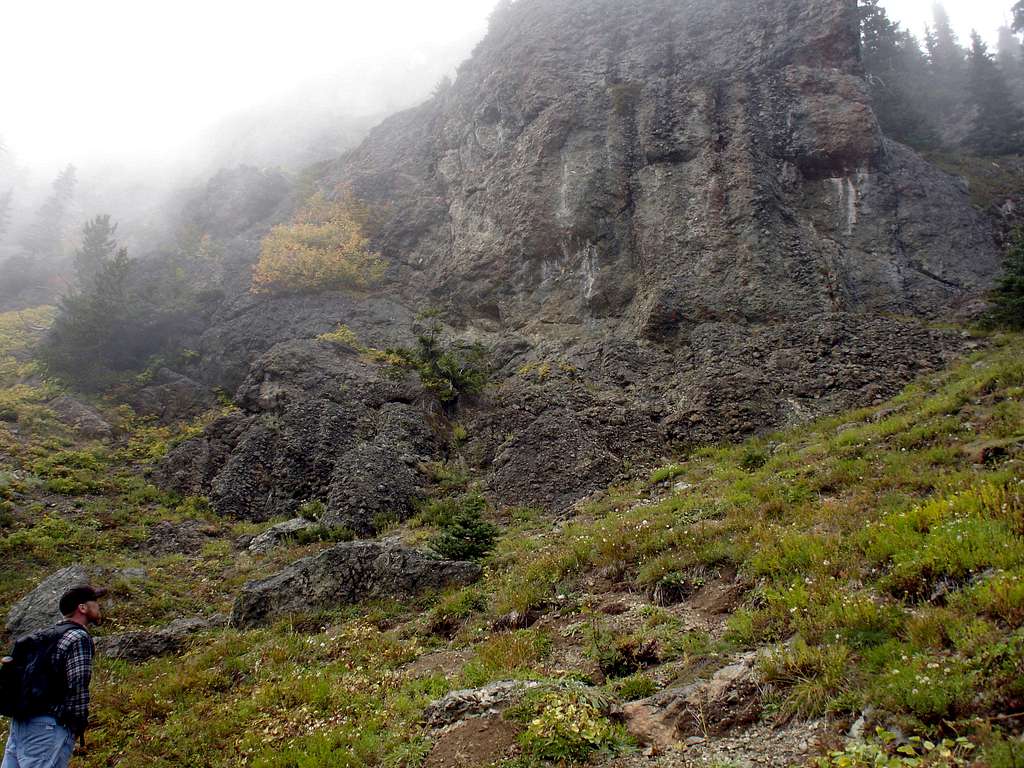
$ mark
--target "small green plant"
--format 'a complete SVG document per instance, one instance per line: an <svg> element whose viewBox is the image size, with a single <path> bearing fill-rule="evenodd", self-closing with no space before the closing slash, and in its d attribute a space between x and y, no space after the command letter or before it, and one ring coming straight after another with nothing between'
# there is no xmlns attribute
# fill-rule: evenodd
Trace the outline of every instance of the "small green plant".
<svg viewBox="0 0 1024 768"><path fill-rule="evenodd" d="M739 461L739 465L744 469L751 472L755 471L763 467L767 463L768 457L767 453L762 449L755 446L747 446L741 454Z"/></svg>
<svg viewBox="0 0 1024 768"><path fill-rule="evenodd" d="M358 351L362 349L357 336L346 324L339 324L335 330L317 336L317 340L351 348Z"/></svg>
<svg viewBox="0 0 1024 768"><path fill-rule="evenodd" d="M653 679L646 675L642 674L635 674L618 681L615 687L618 696L625 701L633 701L651 696L658 690L658 685Z"/></svg>
<svg viewBox="0 0 1024 768"><path fill-rule="evenodd" d="M862 741L851 741L841 750L830 752L827 756L817 759L818 768L913 768L917 766L930 766L949 768L971 765L975 745L965 737L946 739L936 742L916 736L901 740L893 733L878 726L873 739Z"/></svg>
<svg viewBox="0 0 1024 768"><path fill-rule="evenodd" d="M294 536L294 540L300 544L306 544L324 542L334 542L338 543L351 541L355 540L355 535L349 528L342 526L334 526L317 525L297 531Z"/></svg>
<svg viewBox="0 0 1024 768"><path fill-rule="evenodd" d="M627 748L630 744L623 727L612 723L602 712L598 705L577 688L548 693L539 700L537 715L530 720L526 730L520 737L521 746L526 754L535 758L561 764L581 764L587 761L596 753L615 754Z"/></svg>
<svg viewBox="0 0 1024 768"><path fill-rule="evenodd" d="M322 519L326 511L326 506L322 501L316 500L310 500L301 504L298 510L299 516L308 521L316 522Z"/></svg>

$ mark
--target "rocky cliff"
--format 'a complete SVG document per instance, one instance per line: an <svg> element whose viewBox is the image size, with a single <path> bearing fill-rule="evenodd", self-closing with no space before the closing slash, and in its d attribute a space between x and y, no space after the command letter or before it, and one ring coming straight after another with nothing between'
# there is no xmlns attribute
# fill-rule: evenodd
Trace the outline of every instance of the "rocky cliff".
<svg viewBox="0 0 1024 768"><path fill-rule="evenodd" d="M374 240L390 263L386 284L373 295L237 299L200 341L205 376L238 389L243 412L176 450L165 469L168 483L211 494L219 509L252 518L290 512L304 499L323 498L332 516L368 533L379 511L404 512L422 482L417 467L446 453L443 425L428 428L424 393L413 383L389 384L378 365L312 337L345 322L371 347L402 341L417 307L443 306L451 333L491 347L495 386L457 414L469 434L462 453L487 477L491 493L502 502L560 507L652 456L686 445L757 431L840 407L877 400L956 350L956 338L923 323L958 311L988 285L999 263L989 227L970 206L964 185L880 134L860 72L856 0L519 0L497 13L489 33L454 81L423 106L388 119L330 169L322 184L348 187L376 210Z"/></svg>

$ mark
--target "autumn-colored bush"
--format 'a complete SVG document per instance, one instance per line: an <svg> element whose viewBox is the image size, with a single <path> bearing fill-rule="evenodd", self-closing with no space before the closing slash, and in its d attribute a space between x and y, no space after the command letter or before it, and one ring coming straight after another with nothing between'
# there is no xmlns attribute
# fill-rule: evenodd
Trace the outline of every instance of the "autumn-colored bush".
<svg viewBox="0 0 1024 768"><path fill-rule="evenodd" d="M251 289L253 293L307 293L331 290L367 288L378 282L383 276L385 264L379 253L370 250L364 230L369 210L348 193L335 200L328 199L321 193L315 193L295 215L291 222L274 227L262 242L260 258L254 269Z"/></svg>

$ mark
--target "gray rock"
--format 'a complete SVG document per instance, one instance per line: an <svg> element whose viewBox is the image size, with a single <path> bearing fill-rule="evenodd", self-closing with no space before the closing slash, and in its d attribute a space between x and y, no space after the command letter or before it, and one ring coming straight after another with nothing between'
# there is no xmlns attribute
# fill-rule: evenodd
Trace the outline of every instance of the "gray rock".
<svg viewBox="0 0 1024 768"><path fill-rule="evenodd" d="M60 421L74 428L84 437L90 439L102 439L109 438L113 433L113 429L109 423L93 409L68 395L62 395L46 404L57 416Z"/></svg>
<svg viewBox="0 0 1024 768"><path fill-rule="evenodd" d="M475 563L439 560L418 551L387 543L371 541L341 543L314 556L299 560L271 577L247 583L235 600L232 622L236 627L248 627L265 623L279 615L337 608L370 598L411 596L426 589L469 584L479 578L482 569Z"/></svg>
<svg viewBox="0 0 1024 768"><path fill-rule="evenodd" d="M187 520L180 523L168 521L163 521L153 526L149 537L144 545L147 551L153 555L181 554L194 555L199 553L203 545L216 532L208 524L195 520Z"/></svg>
<svg viewBox="0 0 1024 768"><path fill-rule="evenodd" d="M255 536L247 546L248 551L255 554L266 554L287 540L293 538L301 531L315 527L319 524L303 518L295 518L278 524Z"/></svg>
<svg viewBox="0 0 1024 768"><path fill-rule="evenodd" d="M152 383L131 393L128 397L128 403L139 413L155 416L166 422L194 417L208 410L216 404L216 397L211 388L181 374L166 368L161 368L156 371Z"/></svg>
<svg viewBox="0 0 1024 768"><path fill-rule="evenodd" d="M177 653L182 650L190 636L212 628L225 626L228 620L226 616L217 615L207 618L187 618L179 619L158 630L129 632L94 638L97 653L108 658L119 659L131 662L141 662L155 657Z"/></svg>
<svg viewBox="0 0 1024 768"><path fill-rule="evenodd" d="M667 689L645 699L623 705L622 712L626 728L643 743L667 749L689 736L721 735L736 727L752 722L760 713L759 679L755 671L756 654L749 653L715 672L711 678L680 687Z"/></svg>
<svg viewBox="0 0 1024 768"><path fill-rule="evenodd" d="M465 689L453 691L428 705L424 712L423 719L429 727L440 728L471 717L493 714L501 711L519 700L526 691L540 687L541 683L534 681L498 681L476 689Z"/></svg>
<svg viewBox="0 0 1024 768"><path fill-rule="evenodd" d="M53 573L9 610L6 622L6 631L11 637L16 638L53 625L62 619L58 605L61 595L73 586L90 583L92 574L84 566L72 565Z"/></svg>

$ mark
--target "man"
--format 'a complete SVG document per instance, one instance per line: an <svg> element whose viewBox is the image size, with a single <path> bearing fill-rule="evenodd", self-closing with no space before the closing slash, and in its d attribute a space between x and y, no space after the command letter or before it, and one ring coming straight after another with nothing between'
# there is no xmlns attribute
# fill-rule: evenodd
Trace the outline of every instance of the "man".
<svg viewBox="0 0 1024 768"><path fill-rule="evenodd" d="M89 689L94 651L93 641L87 629L89 625L100 623L102 617L98 601L107 591L82 584L63 593L58 606L65 619L47 632L54 638L55 644L46 645L57 689L49 702L38 705L43 714L13 720L1 768L66 768L73 752L76 738L84 745L84 734L88 724Z"/></svg>

